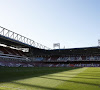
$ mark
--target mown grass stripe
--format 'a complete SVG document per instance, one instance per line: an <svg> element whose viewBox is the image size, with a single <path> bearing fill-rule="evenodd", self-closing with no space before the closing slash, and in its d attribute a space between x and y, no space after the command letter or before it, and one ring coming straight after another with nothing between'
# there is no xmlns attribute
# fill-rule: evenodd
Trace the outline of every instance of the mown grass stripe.
<svg viewBox="0 0 100 90"><path fill-rule="evenodd" d="M0 72L1 73L0 76L1 76L0 83L0 89L3 90L100 90L100 68L87 68L89 67L85 68L54 68L50 67L52 68L8 68L8 69L10 72L6 71L8 72ZM4 77L6 76L6 78L1 78L3 74L7 74ZM15 74L10 74L12 69L12 73L14 73ZM14 70L18 69L16 73ZM5 79L4 80L4 81L1 80ZM8 74L8 78L7 76ZM7 79L9 80L6 80Z"/></svg>

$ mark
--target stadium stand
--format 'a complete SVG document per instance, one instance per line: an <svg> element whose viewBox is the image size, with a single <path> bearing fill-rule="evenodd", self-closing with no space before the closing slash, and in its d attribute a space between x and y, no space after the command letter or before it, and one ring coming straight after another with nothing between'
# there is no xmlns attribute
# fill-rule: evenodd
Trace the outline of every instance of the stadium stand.
<svg viewBox="0 0 100 90"><path fill-rule="evenodd" d="M30 60L24 53L24 52L13 49L6 47L0 46L0 66L7 66L12 67L16 66L15 67L22 66L26 67L24 66L32 66L29 64L25 64L25 62L30 62Z"/></svg>
<svg viewBox="0 0 100 90"><path fill-rule="evenodd" d="M65 49L50 49L45 46L33 41L33 40L30 39L18 34L14 32L9 30L2 27L0 27L0 44L2 44L6 45L6 47L2 46L0 46L0 66L17 67L100 67L100 46L90 47L77 48ZM16 48L17 47L23 48L27 48L30 50L27 53L20 50L15 49L11 48L12 47Z"/></svg>
<svg viewBox="0 0 100 90"><path fill-rule="evenodd" d="M40 57L38 54L38 56L34 56L32 60L30 60L30 58L26 55L25 54L25 53L19 50L14 49L7 47L0 46L0 66L16 67L100 67L100 55L98 54L99 52L97 54L89 55L69 55L63 56L63 54L57 55L56 54L60 53L58 52L54 55L46 55L44 57L44 53L42 57L42 53Z"/></svg>

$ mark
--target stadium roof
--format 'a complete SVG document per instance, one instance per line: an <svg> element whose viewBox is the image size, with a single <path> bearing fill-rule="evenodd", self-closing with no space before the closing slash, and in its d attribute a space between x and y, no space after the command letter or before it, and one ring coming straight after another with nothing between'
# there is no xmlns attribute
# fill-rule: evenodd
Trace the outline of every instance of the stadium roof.
<svg viewBox="0 0 100 90"><path fill-rule="evenodd" d="M16 33L12 31L7 29L0 26L0 42L1 44L5 44L9 46L16 47L22 47L20 48L24 47L28 47L29 49L29 47L33 48L44 49L51 49L45 46L30 39L21 35Z"/></svg>
<svg viewBox="0 0 100 90"><path fill-rule="evenodd" d="M75 48L61 49L57 49L49 50L49 52L47 52L51 55L89 55L100 54L100 46L96 46L92 47L87 47Z"/></svg>

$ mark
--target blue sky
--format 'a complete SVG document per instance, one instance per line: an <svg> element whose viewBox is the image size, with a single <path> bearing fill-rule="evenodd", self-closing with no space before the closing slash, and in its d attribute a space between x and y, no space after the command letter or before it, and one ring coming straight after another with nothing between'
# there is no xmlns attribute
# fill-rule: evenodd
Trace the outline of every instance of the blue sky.
<svg viewBox="0 0 100 90"><path fill-rule="evenodd" d="M65 45L66 48L84 47L97 46L98 44L98 39L100 39L100 0L0 0L0 26L4 27L13 31L17 33L27 37L35 41L51 48L53 48L53 43L60 43L62 49Z"/></svg>

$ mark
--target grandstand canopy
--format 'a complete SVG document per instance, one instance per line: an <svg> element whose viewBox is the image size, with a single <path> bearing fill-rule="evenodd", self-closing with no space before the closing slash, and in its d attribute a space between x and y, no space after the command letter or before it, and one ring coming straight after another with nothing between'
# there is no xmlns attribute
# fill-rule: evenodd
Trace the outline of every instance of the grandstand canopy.
<svg viewBox="0 0 100 90"><path fill-rule="evenodd" d="M0 26L0 42L1 44L5 44L9 46L20 48L24 47L25 48L32 48L45 49L51 49L39 43L35 42L35 41L30 39L26 37L16 33L12 31Z"/></svg>
<svg viewBox="0 0 100 90"><path fill-rule="evenodd" d="M76 48L62 49L58 49L50 50L47 52L51 55L62 55L60 56L65 55L63 56L70 55L96 55L94 54L99 55L100 55L100 46L97 46L93 47L88 47Z"/></svg>
<svg viewBox="0 0 100 90"><path fill-rule="evenodd" d="M21 47L26 48L31 47L33 46L30 46L24 43L20 42L16 40L14 40L10 38L0 35L0 42L1 44L5 44L5 45L14 47L23 48Z"/></svg>

